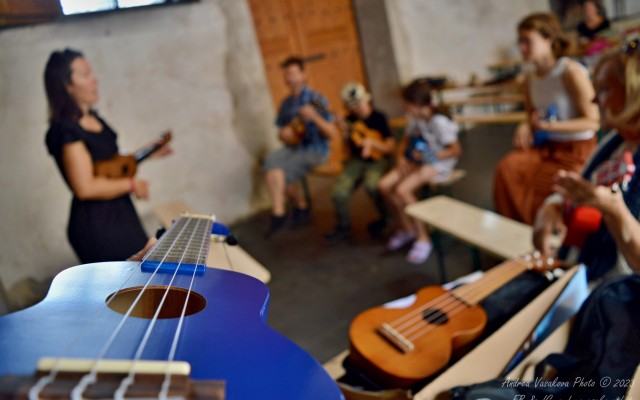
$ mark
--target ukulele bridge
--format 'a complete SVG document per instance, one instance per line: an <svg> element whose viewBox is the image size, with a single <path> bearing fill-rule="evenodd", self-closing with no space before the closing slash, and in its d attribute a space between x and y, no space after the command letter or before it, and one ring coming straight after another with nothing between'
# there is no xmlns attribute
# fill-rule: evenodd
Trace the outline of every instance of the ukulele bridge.
<svg viewBox="0 0 640 400"><path fill-rule="evenodd" d="M29 399L31 389L35 389L40 399L73 399L72 390L82 384L83 378L92 371L97 362L95 380L91 381L82 392L82 399L95 400L113 398L127 376L134 367L134 362L130 360L112 360L64 359L43 358L38 363L38 372L32 376L24 376L6 375L0 378L0 398L9 398L23 400ZM225 382L220 380L195 381L190 379L190 364L180 361L166 362L160 361L138 360L135 364L135 373L132 381L127 387L125 398L138 400L157 399L162 391L166 390L166 400L199 400L204 399L225 400ZM50 376L53 369L54 375Z"/></svg>
<svg viewBox="0 0 640 400"><path fill-rule="evenodd" d="M415 349L415 345L411 341L401 334L387 323L383 323L377 330L380 335L403 353L410 353Z"/></svg>

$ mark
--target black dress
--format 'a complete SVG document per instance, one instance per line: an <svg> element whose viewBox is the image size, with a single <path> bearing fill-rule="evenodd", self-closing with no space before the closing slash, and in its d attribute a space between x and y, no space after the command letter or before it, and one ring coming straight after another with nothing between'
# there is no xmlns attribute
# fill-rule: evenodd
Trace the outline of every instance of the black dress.
<svg viewBox="0 0 640 400"><path fill-rule="evenodd" d="M74 250L82 263L110 261L123 261L144 247L148 239L128 194L111 200L80 200L74 196L72 201L67 232L68 238ZM111 159L118 151L116 140L118 136L103 120L99 118L103 126L102 132L98 133L89 132L83 129L78 122L68 120L52 123L46 135L46 144L49 152L55 159L57 165L64 179L68 183L62 163L62 150L64 145L72 142L83 141L94 161Z"/></svg>

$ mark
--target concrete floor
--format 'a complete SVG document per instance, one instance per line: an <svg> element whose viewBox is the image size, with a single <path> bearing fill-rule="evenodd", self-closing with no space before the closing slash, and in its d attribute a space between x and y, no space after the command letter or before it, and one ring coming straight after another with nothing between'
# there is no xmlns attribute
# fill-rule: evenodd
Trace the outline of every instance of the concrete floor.
<svg viewBox="0 0 640 400"><path fill-rule="evenodd" d="M352 201L354 235L350 242L327 247L322 236L334 226L333 209L330 198L332 178L312 177L309 182L312 190L314 220L311 225L293 230L286 229L266 241L263 237L270 216L265 212L236 223L232 228L243 248L265 266L273 274L270 283L271 298L268 322L270 326L291 339L323 363L348 347L348 331L351 320L359 313L369 308L413 293L422 287L440 283L435 254L420 267L405 263L406 249L392 253L385 252L383 240L371 240L366 231L366 225L376 217L372 205L363 190L358 190ZM493 170L499 159L511 149L512 125L479 126L463 133L460 139L464 152L458 167L467 170L467 176L452 188L452 196L485 209L492 209L492 188ZM453 241L446 247L446 262L448 278L453 279L472 272L471 254L467 247ZM487 256L482 256L483 269L490 267L500 262Z"/></svg>

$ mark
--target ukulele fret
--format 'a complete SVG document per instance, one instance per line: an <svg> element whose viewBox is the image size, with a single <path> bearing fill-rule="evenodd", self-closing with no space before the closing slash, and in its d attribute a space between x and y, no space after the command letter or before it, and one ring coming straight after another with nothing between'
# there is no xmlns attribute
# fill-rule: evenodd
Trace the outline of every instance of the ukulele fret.
<svg viewBox="0 0 640 400"><path fill-rule="evenodd" d="M397 331L387 323L383 323L380 328L376 331L384 338L397 348L404 353L412 352L415 348L415 346L412 342Z"/></svg>
<svg viewBox="0 0 640 400"><path fill-rule="evenodd" d="M204 273L208 254L213 220L208 218L180 217L162 237L149 253L141 267L143 271L152 272L157 268L163 272L173 273L177 268L179 273L193 273L195 268L197 274Z"/></svg>

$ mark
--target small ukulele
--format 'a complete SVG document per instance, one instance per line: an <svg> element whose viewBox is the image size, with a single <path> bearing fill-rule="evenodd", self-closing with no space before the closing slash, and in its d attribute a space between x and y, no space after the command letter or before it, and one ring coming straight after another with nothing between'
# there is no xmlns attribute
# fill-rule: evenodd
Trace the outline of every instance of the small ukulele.
<svg viewBox="0 0 640 400"><path fill-rule="evenodd" d="M370 138L381 143L383 142L383 138L380 132L376 130L370 128L362 121L359 120L355 122L349 123L350 140L358 147L362 147L365 138ZM376 149L372 149L370 153L368 158L376 161L381 159L385 156L380 150Z"/></svg>
<svg viewBox="0 0 640 400"><path fill-rule="evenodd" d="M507 261L491 269L478 281L447 291L439 286L428 286L417 292L415 301L410 307L397 309L381 307L372 308L360 314L353 320L349 330L350 348L350 361L381 385L391 388L408 388L429 377L447 365L454 351L462 349L480 336L487 322L487 317L479 302L514 278L527 270L550 270L560 265L553 260L541 258L539 252L522 258Z"/></svg>
<svg viewBox="0 0 640 400"><path fill-rule="evenodd" d="M294 133L293 136L287 139L283 140L287 146L296 146L300 144L303 140L306 132L306 122L301 116L297 115L289 122L288 126L291 127ZM328 111L324 105L319 99L315 98L309 103L319 112L326 112Z"/></svg>
<svg viewBox="0 0 640 400"><path fill-rule="evenodd" d="M117 154L112 158L108 160L98 161L94 162L94 175L110 178L132 177L136 173L138 164L153 154L170 141L172 136L171 131L167 131L160 136L158 141L151 145L141 149L134 154L124 155Z"/></svg>
<svg viewBox="0 0 640 400"><path fill-rule="evenodd" d="M436 158L434 153L431 149L428 142L420 135L410 135L407 144L404 155L409 161L414 163L420 165L427 163L432 163Z"/></svg>
<svg viewBox="0 0 640 400"><path fill-rule="evenodd" d="M297 345L268 326L266 320L270 295L267 286L256 278L238 272L206 267L212 235L217 239L226 232L209 216L188 214L178 218L148 253L142 262L123 261L86 264L66 269L56 276L45 299L32 307L0 317L0 399L143 399L222 400L273 399L344 400L338 386L319 363Z"/></svg>

